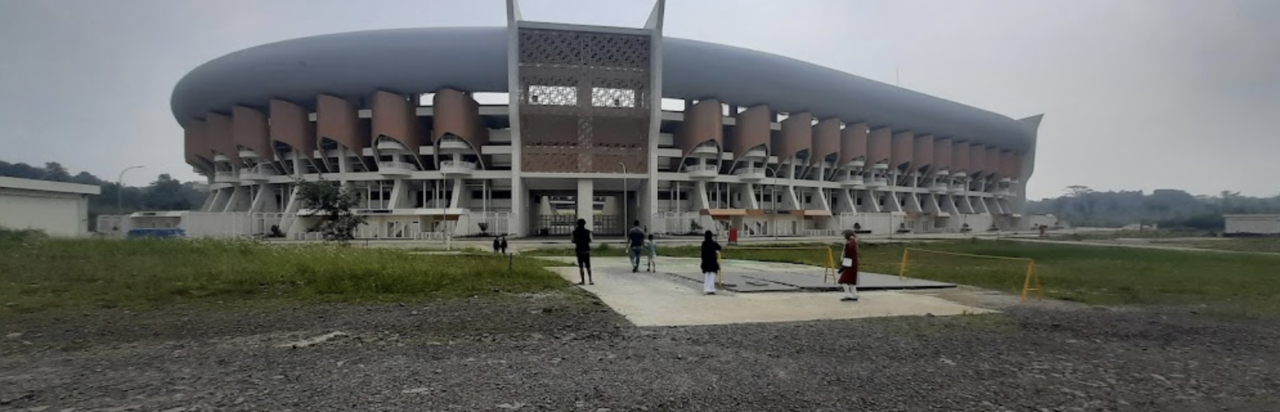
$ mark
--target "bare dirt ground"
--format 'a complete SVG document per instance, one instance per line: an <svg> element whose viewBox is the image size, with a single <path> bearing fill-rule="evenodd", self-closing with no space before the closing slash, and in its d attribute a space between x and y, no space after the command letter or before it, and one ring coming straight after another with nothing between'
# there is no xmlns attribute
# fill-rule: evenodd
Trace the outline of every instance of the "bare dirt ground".
<svg viewBox="0 0 1280 412"><path fill-rule="evenodd" d="M1010 306L1000 315L877 319L664 328L636 328L588 296L561 294L415 304L332 305L297 307L274 305L206 305L134 312L117 309L0 318L0 410L277 411L675 411L851 411L1280 411L1280 326L1273 322L1213 318L1183 309L1112 310L1065 305Z"/></svg>

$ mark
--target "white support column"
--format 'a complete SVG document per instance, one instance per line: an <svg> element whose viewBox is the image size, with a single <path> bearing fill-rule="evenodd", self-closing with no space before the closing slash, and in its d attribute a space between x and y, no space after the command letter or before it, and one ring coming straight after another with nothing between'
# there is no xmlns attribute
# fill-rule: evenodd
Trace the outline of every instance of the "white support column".
<svg viewBox="0 0 1280 412"><path fill-rule="evenodd" d="M389 202L388 203L388 208L393 209L401 209L410 208L408 201L409 186L405 179L395 179L393 182L393 186Z"/></svg>
<svg viewBox="0 0 1280 412"><path fill-rule="evenodd" d="M465 191L464 180L461 178L454 178L452 185L451 198L447 207L447 208L458 209L465 209L466 204L463 204L463 192Z"/></svg>
<svg viewBox="0 0 1280 412"><path fill-rule="evenodd" d="M530 208L526 203L527 194L524 189L520 175L522 171L522 146L520 112L521 101L518 96L522 96L519 72L519 35L518 22L522 19L517 0L506 0L507 22L507 73L509 101L509 115L511 147L511 217L508 229L515 237L528 235L530 227ZM542 198L545 207L547 199Z"/></svg>
<svg viewBox="0 0 1280 412"><path fill-rule="evenodd" d="M590 179L577 179L577 193L575 202L577 217L586 221L586 227L590 229L594 228L594 182Z"/></svg>
<svg viewBox="0 0 1280 412"><path fill-rule="evenodd" d="M245 205L250 201L249 196L248 188L244 186L235 186L232 190L227 203L222 212L226 213L247 211L248 207Z"/></svg>
<svg viewBox="0 0 1280 412"><path fill-rule="evenodd" d="M693 194L692 199L693 207L692 211L700 211L704 209L711 209L711 207L707 191L707 183L700 180L695 183L693 190L692 188Z"/></svg>
<svg viewBox="0 0 1280 412"><path fill-rule="evenodd" d="M267 200L274 197L273 191L270 188L270 184L259 184L259 185L252 186L257 188L257 193L254 194L248 211L250 213L262 213L266 207Z"/></svg>
<svg viewBox="0 0 1280 412"><path fill-rule="evenodd" d="M854 192L849 189L840 189L840 196L839 200L838 213L847 213L856 214L859 212L857 206L856 200Z"/></svg>
<svg viewBox="0 0 1280 412"><path fill-rule="evenodd" d="M746 182L743 189L743 199L742 209L761 209L759 199L757 199L754 185Z"/></svg>

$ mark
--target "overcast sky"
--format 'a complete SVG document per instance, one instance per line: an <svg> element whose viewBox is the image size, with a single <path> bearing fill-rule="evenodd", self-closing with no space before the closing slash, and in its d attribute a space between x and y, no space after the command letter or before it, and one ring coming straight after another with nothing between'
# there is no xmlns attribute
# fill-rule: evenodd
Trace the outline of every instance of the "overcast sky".
<svg viewBox="0 0 1280 412"><path fill-rule="evenodd" d="M1254 196L1280 195L1280 9L1279 0L926 0L826 1L670 0L667 8L666 35L740 46L796 58L1018 118L1045 113L1039 136L1036 172L1027 191L1032 198L1058 196L1066 185L1081 184L1100 190L1179 188L1201 195L1231 190ZM332 32L426 26L505 25L504 0L0 0L0 160L38 164L50 160L112 180L127 165L146 165L124 179L131 184L145 184L162 172L186 181L198 178L182 160L182 132L168 108L172 87L186 72L215 57L263 43ZM641 27L648 16L652 0L522 0L522 13L529 20Z"/></svg>

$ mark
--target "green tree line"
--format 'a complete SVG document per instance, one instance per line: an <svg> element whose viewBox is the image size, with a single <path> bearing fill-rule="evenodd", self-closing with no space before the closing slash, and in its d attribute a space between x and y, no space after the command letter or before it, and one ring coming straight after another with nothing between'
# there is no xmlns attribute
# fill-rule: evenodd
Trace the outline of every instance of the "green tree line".
<svg viewBox="0 0 1280 412"><path fill-rule="evenodd" d="M1160 189L1147 193L1140 191L1095 191L1085 186L1069 186L1063 196L1028 202L1028 212L1038 214L1053 214L1075 226L1104 227L1119 227L1132 224L1155 224L1168 228L1183 228L1213 231L1222 229L1224 214L1239 214L1280 213L1280 195L1272 197L1256 197L1242 196L1238 192L1224 191L1217 196L1197 196L1177 189Z"/></svg>

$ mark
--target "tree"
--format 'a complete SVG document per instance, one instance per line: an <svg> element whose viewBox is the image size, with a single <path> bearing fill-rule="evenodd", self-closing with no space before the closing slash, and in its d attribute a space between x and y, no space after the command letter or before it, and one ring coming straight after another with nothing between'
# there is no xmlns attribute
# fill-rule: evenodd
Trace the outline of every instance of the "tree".
<svg viewBox="0 0 1280 412"><path fill-rule="evenodd" d="M321 178L314 181L297 180L298 195L304 209L308 209L311 215L320 217L321 221L317 228L324 236L325 240L334 240L344 245L355 237L353 233L356 227L365 223L365 218L354 213L352 209L358 205L359 197L354 191L347 190Z"/></svg>

